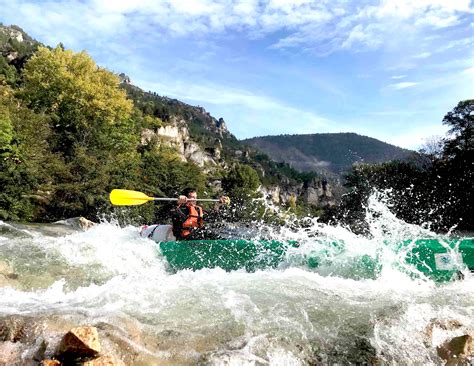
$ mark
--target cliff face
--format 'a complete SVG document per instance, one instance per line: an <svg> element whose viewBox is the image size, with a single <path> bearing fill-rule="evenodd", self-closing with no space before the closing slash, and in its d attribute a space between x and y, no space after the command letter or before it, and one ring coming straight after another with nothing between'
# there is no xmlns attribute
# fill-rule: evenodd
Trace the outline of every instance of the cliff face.
<svg viewBox="0 0 474 366"><path fill-rule="evenodd" d="M321 178L316 178L303 183L262 186L260 190L266 199L270 200L276 204L289 204L293 199L297 202L302 202L307 205L322 208L335 205L337 202L337 198L333 191L333 185L326 180Z"/></svg>
<svg viewBox="0 0 474 366"><path fill-rule="evenodd" d="M14 25L10 26L5 26L0 24L0 54L5 58L8 63L18 69L22 67L26 61L31 55L31 54L42 44L32 38L19 27Z"/></svg>
<svg viewBox="0 0 474 366"><path fill-rule="evenodd" d="M215 147L211 149L204 149L198 144L192 140L185 120L172 117L170 123L155 130L147 129L143 129L141 133L141 144L145 145L151 142L155 142L160 146L165 146L174 148L178 153L182 161L189 161L194 163L208 172L212 171L212 167L224 166L225 162L221 158L221 153L222 145L217 137Z"/></svg>

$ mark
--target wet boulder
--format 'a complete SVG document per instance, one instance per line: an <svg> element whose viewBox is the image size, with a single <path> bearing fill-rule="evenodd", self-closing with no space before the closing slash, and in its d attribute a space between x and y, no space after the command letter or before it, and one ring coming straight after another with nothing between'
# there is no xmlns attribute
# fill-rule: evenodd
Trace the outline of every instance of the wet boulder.
<svg viewBox="0 0 474 366"><path fill-rule="evenodd" d="M0 366L14 365L19 363L21 360L21 354L23 350L21 344L8 341L0 342Z"/></svg>
<svg viewBox="0 0 474 366"><path fill-rule="evenodd" d="M107 354L104 354L92 360L87 361L81 364L81 366L125 366L125 364L123 361L119 360L112 356Z"/></svg>
<svg viewBox="0 0 474 366"><path fill-rule="evenodd" d="M97 224L93 222L81 216L82 217L75 217L62 220L56 222L53 224L64 225L69 226L77 230L81 230L85 231L93 227L93 226Z"/></svg>
<svg viewBox="0 0 474 366"><path fill-rule="evenodd" d="M60 366L61 364L61 362L57 360L47 359L42 361L41 366Z"/></svg>
<svg viewBox="0 0 474 366"><path fill-rule="evenodd" d="M14 273L12 266L8 263L8 262L0 260L0 287L10 286L13 287L17 287L18 285L18 274Z"/></svg>
<svg viewBox="0 0 474 366"><path fill-rule="evenodd" d="M447 341L440 346L437 347L437 353L439 357L446 361L446 365L467 365L470 363L469 358L474 358L474 341L473 334L470 335L466 334L461 336L455 337Z"/></svg>
<svg viewBox="0 0 474 366"><path fill-rule="evenodd" d="M23 340L26 336L27 330L27 326L25 318L18 316L11 316L0 319L0 342L18 342Z"/></svg>
<svg viewBox="0 0 474 366"><path fill-rule="evenodd" d="M82 327L77 327L70 330L63 338L59 346L57 354L58 358L66 360L78 359L93 357L97 357L101 350L101 346L97 329L94 327L84 326Z"/></svg>

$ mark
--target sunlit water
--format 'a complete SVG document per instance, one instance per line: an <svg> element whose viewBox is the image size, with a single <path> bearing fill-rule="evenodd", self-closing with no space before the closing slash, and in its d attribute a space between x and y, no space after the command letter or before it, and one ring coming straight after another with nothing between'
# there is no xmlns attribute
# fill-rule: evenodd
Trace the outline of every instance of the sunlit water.
<svg viewBox="0 0 474 366"><path fill-rule="evenodd" d="M435 347L451 337L468 333L474 329L474 278L467 272L465 280L439 284L420 276L409 276L395 248L397 242L416 237L437 237L434 233L398 220L390 212L382 198L373 196L369 204L367 219L371 234L370 238L358 236L341 227L323 225L314 220L308 228L295 231L284 227L271 234L281 240L294 239L301 243L300 248L291 249L281 267L250 273L243 271L226 272L220 269L170 272L157 244L138 235L138 227L124 227L104 222L85 232L66 231L50 226L20 226L0 222L0 264L15 273L15 277L0 284L0 317L22 315L40 319L64 319L75 324L96 325L104 337L109 337L127 362L133 364L186 364L283 365L369 363L376 360L404 364L440 364ZM377 257L382 266L375 276L351 276L351 265L364 256ZM301 265L301 253L323 252L328 261L316 270ZM343 253L329 244L335 241L345 244ZM445 325L454 321L459 325L451 328Z"/></svg>

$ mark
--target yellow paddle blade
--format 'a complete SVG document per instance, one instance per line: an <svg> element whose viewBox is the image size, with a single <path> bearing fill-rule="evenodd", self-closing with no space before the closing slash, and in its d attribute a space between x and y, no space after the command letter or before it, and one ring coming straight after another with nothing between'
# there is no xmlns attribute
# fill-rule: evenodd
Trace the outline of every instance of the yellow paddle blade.
<svg viewBox="0 0 474 366"><path fill-rule="evenodd" d="M152 197L150 197L145 194L141 192L129 190L117 189L113 189L110 194L110 200L113 205L140 205L155 199Z"/></svg>

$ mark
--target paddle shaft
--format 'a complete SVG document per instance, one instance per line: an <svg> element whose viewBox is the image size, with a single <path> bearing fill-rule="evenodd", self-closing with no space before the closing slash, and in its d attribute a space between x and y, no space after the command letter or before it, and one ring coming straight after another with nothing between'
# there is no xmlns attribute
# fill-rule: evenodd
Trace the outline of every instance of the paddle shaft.
<svg viewBox="0 0 474 366"><path fill-rule="evenodd" d="M142 205L143 204L150 201L179 201L179 198L154 197L150 197L143 193L138 191L127 190L121 189L115 189L110 192L109 199L113 205L124 206ZM188 201L220 202L222 199L192 199L188 198Z"/></svg>
<svg viewBox="0 0 474 366"><path fill-rule="evenodd" d="M152 199L155 201L178 201L178 198L169 198L153 197ZM194 201L211 202L219 202L219 199L189 199L188 197L188 201Z"/></svg>

